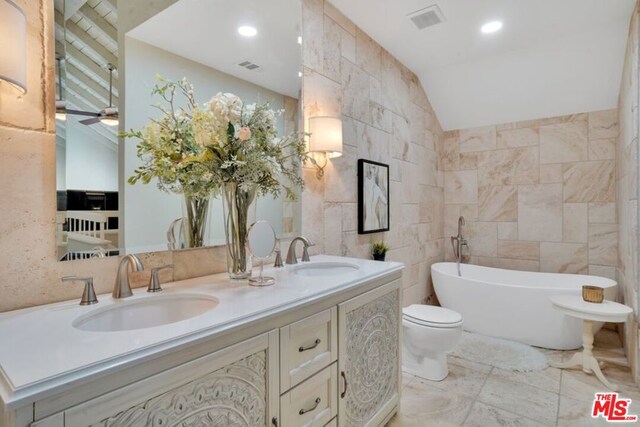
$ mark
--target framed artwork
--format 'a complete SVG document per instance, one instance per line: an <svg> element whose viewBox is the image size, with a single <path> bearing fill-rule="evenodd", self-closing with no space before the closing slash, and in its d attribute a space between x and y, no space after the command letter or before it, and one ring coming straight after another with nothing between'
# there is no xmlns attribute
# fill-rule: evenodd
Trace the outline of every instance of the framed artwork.
<svg viewBox="0 0 640 427"><path fill-rule="evenodd" d="M363 159L358 159L358 234L364 234L387 231L390 229L389 174L389 166L385 164Z"/></svg>

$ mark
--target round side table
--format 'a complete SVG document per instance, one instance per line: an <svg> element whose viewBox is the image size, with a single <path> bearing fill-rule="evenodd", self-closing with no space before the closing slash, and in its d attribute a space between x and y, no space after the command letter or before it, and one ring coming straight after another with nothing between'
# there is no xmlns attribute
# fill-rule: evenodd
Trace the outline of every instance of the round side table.
<svg viewBox="0 0 640 427"><path fill-rule="evenodd" d="M632 312L631 308L622 304L606 300L601 303L593 303L585 302L580 295L558 295L550 297L553 307L567 315L578 318L583 319L583 350L574 354L570 360L566 362L554 363L549 363L550 366L558 368L570 368L580 366L585 373L594 373L599 380L607 387L613 391L617 390L618 386L608 381L604 376L600 368L599 362L593 355L593 322L600 322L624 323Z"/></svg>

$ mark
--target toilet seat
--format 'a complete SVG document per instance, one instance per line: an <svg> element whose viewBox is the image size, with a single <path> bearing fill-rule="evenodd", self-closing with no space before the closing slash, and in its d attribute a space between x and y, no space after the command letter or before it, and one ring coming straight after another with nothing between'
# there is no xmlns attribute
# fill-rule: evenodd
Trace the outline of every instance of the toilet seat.
<svg viewBox="0 0 640 427"><path fill-rule="evenodd" d="M417 325L435 328L455 328L461 326L463 322L462 316L458 313L452 310L446 308L435 306L418 304L414 304L407 307L403 308L403 320Z"/></svg>

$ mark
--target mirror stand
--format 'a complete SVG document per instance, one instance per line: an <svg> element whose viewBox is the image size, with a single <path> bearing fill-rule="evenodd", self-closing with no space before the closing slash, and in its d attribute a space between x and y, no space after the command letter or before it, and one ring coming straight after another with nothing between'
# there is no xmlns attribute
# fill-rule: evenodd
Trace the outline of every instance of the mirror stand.
<svg viewBox="0 0 640 427"><path fill-rule="evenodd" d="M260 220L253 224L250 228L248 234L248 247L253 257L260 261L260 272L258 277L253 277L249 278L249 285L254 286L269 286L275 284L275 280L273 277L263 276L264 263L272 254L276 246L276 236L274 231L268 221Z"/></svg>
<svg viewBox="0 0 640 427"><path fill-rule="evenodd" d="M265 259L261 257L260 262L260 270L258 278L254 277L249 278L249 284L252 286L256 286L261 287L266 286L270 286L275 284L275 278L267 276L263 276L264 263Z"/></svg>

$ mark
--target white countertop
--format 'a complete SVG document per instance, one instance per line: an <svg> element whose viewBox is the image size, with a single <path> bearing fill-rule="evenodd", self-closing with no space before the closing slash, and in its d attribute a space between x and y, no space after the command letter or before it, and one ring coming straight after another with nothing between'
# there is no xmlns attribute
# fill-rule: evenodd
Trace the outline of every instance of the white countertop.
<svg viewBox="0 0 640 427"><path fill-rule="evenodd" d="M276 285L262 288L248 286L246 281L230 281L226 273L164 284L162 295L174 293L201 293L219 298L219 305L212 310L193 318L171 324L136 330L112 332L88 332L73 328L72 321L78 317L110 305L142 298L153 298L158 294L148 294L145 287L134 290L134 296L123 300L114 300L110 294L98 295L99 303L91 306L79 306L79 299L58 303L14 311L0 314L0 397L7 407L17 407L36 395L40 396L70 381L90 377L107 368L124 365L198 339L272 315L401 270L402 263L375 261L319 255L313 256L311 262L330 261L350 262L359 266L359 270L341 275L326 277L304 277L293 273L294 265L278 269L265 268L265 274L276 278Z"/></svg>

